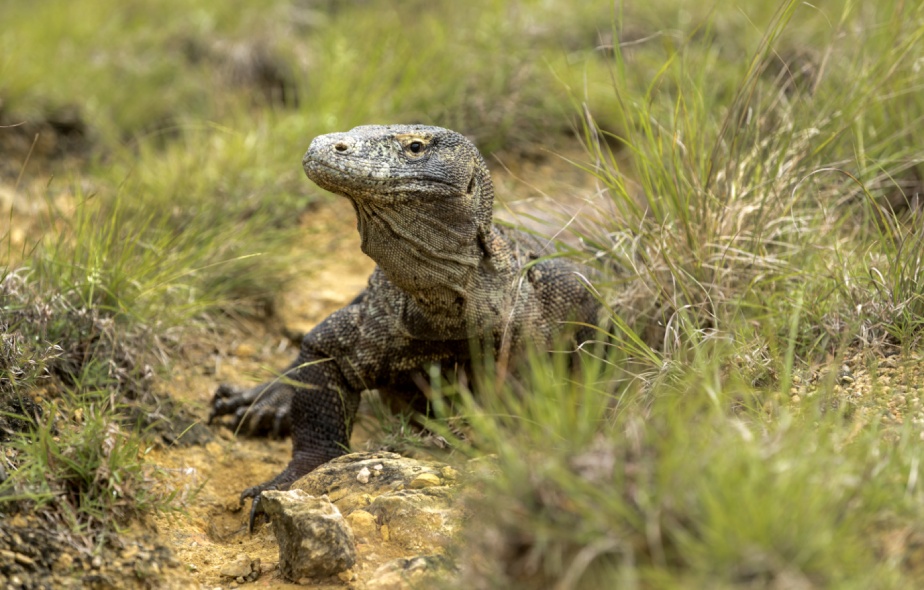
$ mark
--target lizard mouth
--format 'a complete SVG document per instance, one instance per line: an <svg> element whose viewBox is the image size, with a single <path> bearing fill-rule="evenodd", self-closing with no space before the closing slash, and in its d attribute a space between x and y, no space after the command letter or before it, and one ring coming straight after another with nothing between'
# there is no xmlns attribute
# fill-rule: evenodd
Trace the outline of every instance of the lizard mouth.
<svg viewBox="0 0 924 590"><path fill-rule="evenodd" d="M418 173L414 175L388 176L392 169L388 166L364 167L363 173L357 173L356 169L345 166L336 166L329 162L307 156L303 161L303 167L308 178L325 190L350 198L372 197L377 196L394 198L403 196L410 197L417 195L433 195L435 186L443 187L439 192L445 194L462 195L462 189L442 179L431 177L421 177Z"/></svg>

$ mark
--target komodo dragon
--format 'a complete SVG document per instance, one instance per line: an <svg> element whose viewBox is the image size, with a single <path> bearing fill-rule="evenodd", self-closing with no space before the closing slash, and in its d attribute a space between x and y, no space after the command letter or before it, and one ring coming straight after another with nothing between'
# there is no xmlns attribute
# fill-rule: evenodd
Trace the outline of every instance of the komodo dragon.
<svg viewBox="0 0 924 590"><path fill-rule="evenodd" d="M285 372L285 378L244 390L223 385L215 392L210 420L232 413L234 424L252 433L293 431L293 457L284 471L271 480L243 491L241 501L270 489L286 489L293 481L329 460L348 452L352 425L363 390L377 389L389 395L412 395L420 390L413 381L427 365L464 366L478 346L494 346L494 353L515 349L527 340L547 345L565 322L594 324L599 304L582 281L587 269L564 258L540 258L545 244L531 236L492 224L493 186L488 169L476 147L461 134L436 126L359 126L350 131L314 138L302 161L306 175L320 187L348 198L355 209L362 251L378 263L365 290L351 303L328 317L305 336L297 359ZM590 336L585 328L574 333L582 341Z"/></svg>

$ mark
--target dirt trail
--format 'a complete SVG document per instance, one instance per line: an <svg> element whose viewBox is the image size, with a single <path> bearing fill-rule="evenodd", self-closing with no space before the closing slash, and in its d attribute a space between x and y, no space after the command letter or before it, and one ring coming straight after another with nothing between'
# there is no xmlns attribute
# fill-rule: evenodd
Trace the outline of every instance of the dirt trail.
<svg viewBox="0 0 924 590"><path fill-rule="evenodd" d="M158 518L155 523L165 543L172 547L178 560L187 565L194 581L207 588L230 587L231 579L220 575L221 569L242 553L261 562L266 571L256 583L261 587L284 588L306 587L287 583L271 574L271 569L278 560L277 546L270 527L262 527L252 536L246 531L247 513L237 501L243 488L269 479L283 469L291 454L291 442L234 436L226 429L214 428L215 440L203 446L160 448L151 451L149 458L175 476L175 485L198 491L187 505L188 517ZM350 301L365 285L375 263L361 255L352 210L348 202L339 199L324 204L304 215L302 240L292 246L305 254L305 271L289 291L281 296L277 312L282 325L294 331L306 331L332 312ZM240 326L230 341L198 344L191 347L188 369L180 371L169 388L169 394L197 408L201 416L207 416L209 401L217 383L249 384L263 380L292 361L297 351L288 338L262 324L254 322Z"/></svg>
<svg viewBox="0 0 924 590"><path fill-rule="evenodd" d="M180 368L169 388L169 394L193 406L205 418L209 400L218 382L243 384L261 382L293 360L297 348L281 333L280 325L294 332L305 332L335 310L349 302L364 287L375 264L361 253L353 209L345 199L334 199L303 215L301 239L293 247L303 271L289 290L281 296L277 319L271 327L258 323L242 325L229 340L191 345L186 369ZM237 503L241 489L271 478L285 467L291 453L291 441L274 441L233 436L227 430L214 428L215 440L203 446L161 448L150 451L150 459L174 475L176 486L198 491L188 504L188 517L158 518L155 524L164 542L173 548L177 558L188 567L193 580L206 588L230 587L232 580L219 574L222 568L242 553L260 561L265 570L255 584L263 588L306 588L282 581L272 570L279 558L271 527L262 527L252 536L246 532L247 513ZM554 155L540 162L518 161L508 167L494 166L498 194L506 196L498 208L500 217L538 227L561 227L562 216L544 195L592 195L595 189L587 175ZM363 428L355 429L352 448L358 448L366 436ZM344 587L338 580L314 587ZM573 211L579 200L569 199Z"/></svg>

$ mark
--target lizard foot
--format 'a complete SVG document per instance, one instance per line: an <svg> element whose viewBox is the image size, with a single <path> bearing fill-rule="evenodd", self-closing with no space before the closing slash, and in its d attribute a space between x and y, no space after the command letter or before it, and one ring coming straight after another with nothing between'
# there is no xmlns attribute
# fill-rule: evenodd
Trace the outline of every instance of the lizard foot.
<svg viewBox="0 0 924 590"><path fill-rule="evenodd" d="M269 436L280 438L289 434L291 430L290 412L294 390L290 385L276 381L245 389L241 389L224 384L218 386L211 403L211 410L208 422L213 423L221 416L232 415L231 426L235 431L240 431L252 436Z"/></svg>
<svg viewBox="0 0 924 590"><path fill-rule="evenodd" d="M252 498L252 502L249 519L249 530L252 534L258 515L265 515L265 511L262 506L262 493L271 490L288 490L294 482L320 465L345 453L343 449L333 447L324 451L313 447L306 451L297 449L293 451L293 458L284 470L273 479L255 486L246 489L241 493L240 502L242 506L248 498ZM298 444L298 439L296 434L296 447Z"/></svg>

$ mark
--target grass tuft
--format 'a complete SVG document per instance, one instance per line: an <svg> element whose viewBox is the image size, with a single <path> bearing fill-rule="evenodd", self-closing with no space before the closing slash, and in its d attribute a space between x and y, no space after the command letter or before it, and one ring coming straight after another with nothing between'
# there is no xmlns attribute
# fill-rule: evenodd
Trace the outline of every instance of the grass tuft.
<svg viewBox="0 0 924 590"><path fill-rule="evenodd" d="M85 395L81 400L66 404L71 416L61 415L66 410L53 402L46 406L31 428L12 437L6 444L16 457L17 467L8 479L0 484L0 506L24 503L33 511L52 521L58 521L75 534L90 550L101 535L128 525L134 517L179 509L178 490L167 490L160 482L162 475L155 466L145 462L142 438L139 433L122 427L112 417L118 413L108 406L112 403L108 391Z"/></svg>

